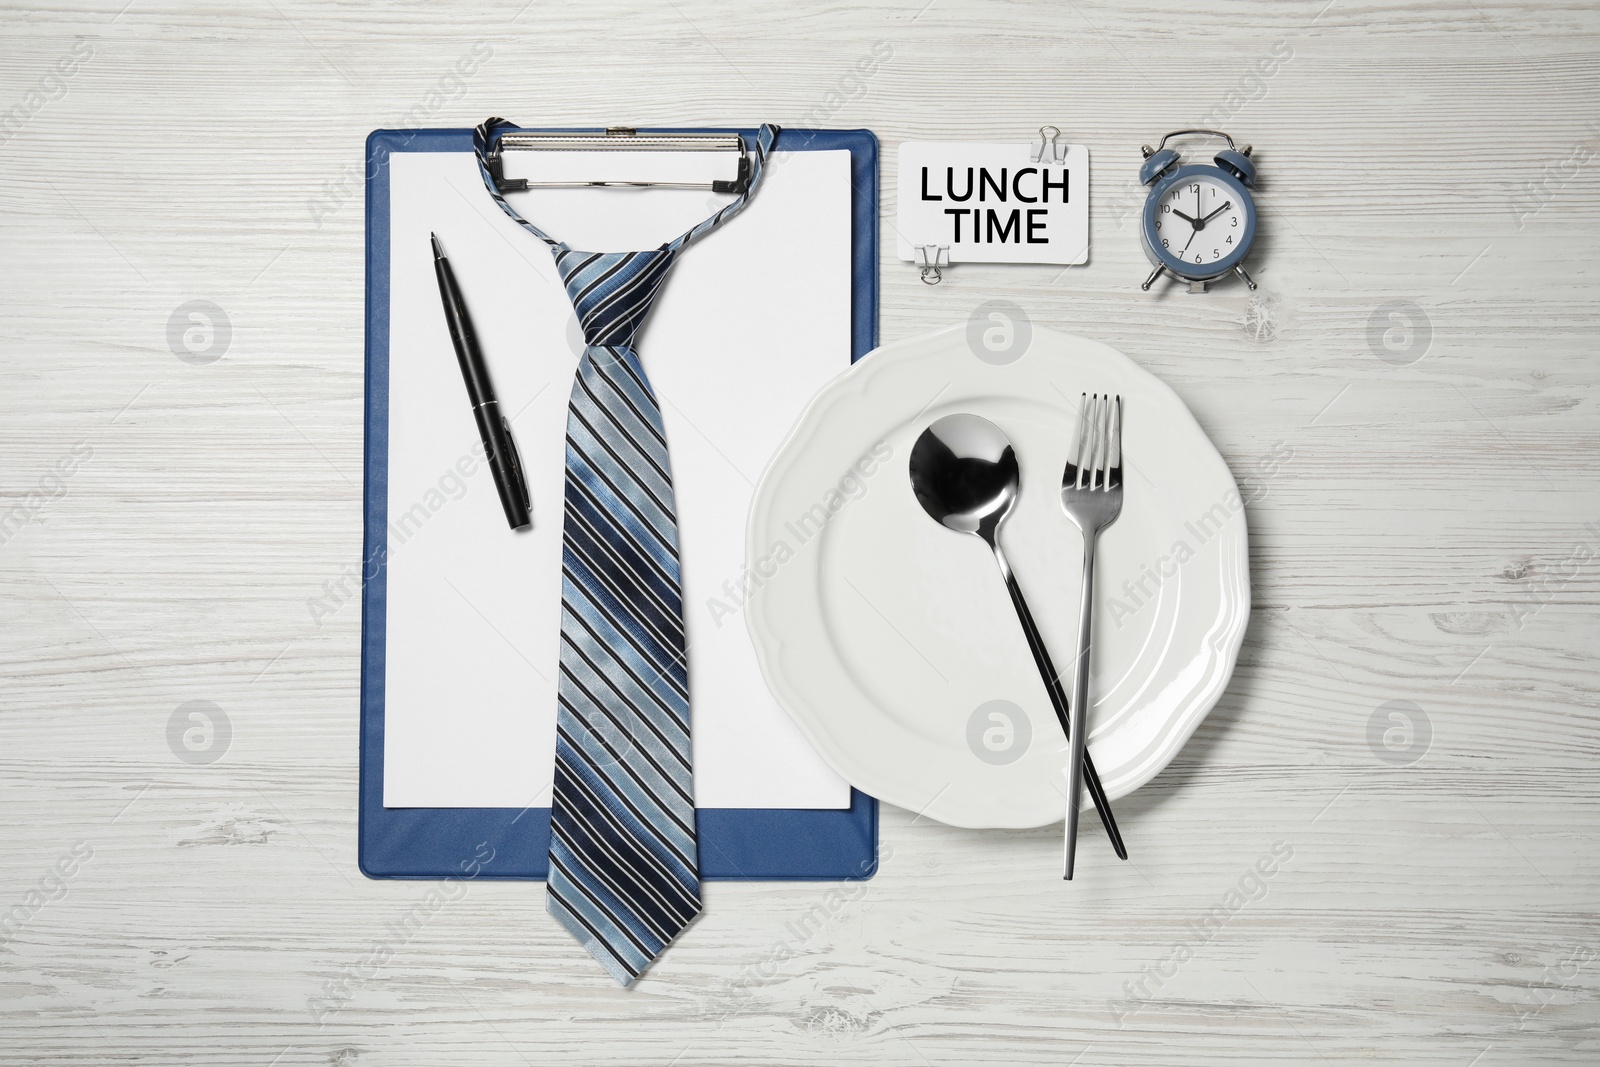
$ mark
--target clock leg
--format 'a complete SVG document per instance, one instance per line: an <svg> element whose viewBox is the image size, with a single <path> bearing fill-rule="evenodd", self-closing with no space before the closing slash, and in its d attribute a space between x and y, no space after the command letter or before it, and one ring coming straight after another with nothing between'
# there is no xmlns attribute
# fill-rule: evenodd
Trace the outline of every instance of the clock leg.
<svg viewBox="0 0 1600 1067"><path fill-rule="evenodd" d="M1241 265L1234 267L1234 272L1246 283L1249 289L1253 291L1257 289L1257 285L1253 281Z"/></svg>
<svg viewBox="0 0 1600 1067"><path fill-rule="evenodd" d="M1158 265L1155 269L1143 283L1140 288L1144 291L1148 291L1152 285L1161 275L1166 268Z"/></svg>

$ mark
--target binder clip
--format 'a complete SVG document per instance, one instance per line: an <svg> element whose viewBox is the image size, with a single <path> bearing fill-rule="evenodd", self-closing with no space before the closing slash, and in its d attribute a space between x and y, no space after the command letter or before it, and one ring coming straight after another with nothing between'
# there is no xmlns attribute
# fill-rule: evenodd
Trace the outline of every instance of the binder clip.
<svg viewBox="0 0 1600 1067"><path fill-rule="evenodd" d="M950 265L948 245L921 245L916 248L917 258L920 268L919 277L926 285L937 285L942 279L942 269Z"/></svg>
<svg viewBox="0 0 1600 1067"><path fill-rule="evenodd" d="M619 126L593 132L527 130L513 127L505 130L492 144L487 160L490 175L499 193L520 192L535 188L652 187L708 190L720 194L742 194L748 190L752 167L748 147L738 133L660 133ZM718 152L738 156L732 178L704 182L600 179L591 180L537 181L505 178L503 153L510 151L554 151L589 152L606 150L688 152ZM504 120L490 119L484 125L491 126Z"/></svg>
<svg viewBox="0 0 1600 1067"><path fill-rule="evenodd" d="M1039 163L1046 162L1060 164L1066 162L1068 146L1058 144L1062 132L1053 125L1041 126L1039 131L1040 139L1038 144L1034 147L1030 157L1032 162Z"/></svg>

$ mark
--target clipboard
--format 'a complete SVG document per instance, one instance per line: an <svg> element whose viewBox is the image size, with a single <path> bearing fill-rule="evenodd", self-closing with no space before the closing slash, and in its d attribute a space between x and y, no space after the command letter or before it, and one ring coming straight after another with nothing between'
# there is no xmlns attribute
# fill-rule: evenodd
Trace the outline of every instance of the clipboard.
<svg viewBox="0 0 1600 1067"><path fill-rule="evenodd" d="M543 880L547 874L549 807L384 807L388 501L391 160L398 152L472 153L471 129L376 130L367 139L365 435L360 783L358 861L362 873L373 879L435 879L466 876L506 880ZM877 871L877 801L852 789L849 807L837 809L697 808L700 875L710 880L865 880ZM856 361L877 346L878 282L878 139L869 131L783 130L773 152L844 151L850 152L851 254L850 359ZM753 143L755 130L640 130L640 134L740 133Z"/></svg>

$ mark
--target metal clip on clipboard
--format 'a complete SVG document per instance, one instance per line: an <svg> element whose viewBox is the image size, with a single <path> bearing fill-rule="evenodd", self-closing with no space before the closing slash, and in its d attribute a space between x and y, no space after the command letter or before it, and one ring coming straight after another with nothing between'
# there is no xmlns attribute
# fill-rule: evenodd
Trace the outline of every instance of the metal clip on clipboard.
<svg viewBox="0 0 1600 1067"><path fill-rule="evenodd" d="M748 188L751 162L743 137L736 133L641 133L630 127L608 127L602 132L590 132L509 130L500 136L488 158L488 168L498 190L501 194L539 188L633 187L698 189L727 194L743 194ZM612 150L639 152L723 152L737 155L737 170L732 180L685 181L669 180L533 180L504 177L504 153L510 151L586 152Z"/></svg>

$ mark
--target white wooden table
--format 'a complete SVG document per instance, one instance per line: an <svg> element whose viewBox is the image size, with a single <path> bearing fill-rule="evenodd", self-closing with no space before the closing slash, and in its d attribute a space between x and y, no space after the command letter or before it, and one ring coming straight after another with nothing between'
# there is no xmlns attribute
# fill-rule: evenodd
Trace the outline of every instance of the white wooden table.
<svg viewBox="0 0 1600 1067"><path fill-rule="evenodd" d="M1600 528L1596 244L1600 226L1600 11L1586 3L1144 3L658 4L343 5L98 0L0 11L0 810L0 1061L21 1064L892 1064L1593 1063L1600 1059L1600 731L1596 724ZM537 886L476 882L441 903L428 884L366 881L355 868L359 611L348 576L359 559L362 452L362 139L379 125L469 126L492 112L549 124L785 123L873 128L884 141L884 235L892 237L894 146L908 138L1019 139L1052 122L1093 151L1093 259L1082 269L958 267L930 288L885 248L881 323L885 341L963 321L985 299L1014 299L1037 321L1110 341L1174 385L1260 500L1249 508L1256 606L1232 688L1171 768L1117 808L1135 860L1087 846L1073 887L1055 880L1059 831L967 833L885 809L881 874L861 886L710 884L707 914L634 992L616 989L546 916ZM1256 146L1266 227L1252 264L1262 289L1146 295L1133 217L1138 144L1205 118ZM232 727L210 765L180 761L167 733L175 708L210 700ZM183 337L190 301L227 317ZM1249 871L1276 848L1293 856L1257 882ZM858 60L891 51L865 78Z"/></svg>

